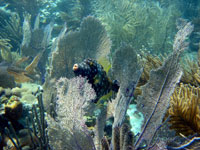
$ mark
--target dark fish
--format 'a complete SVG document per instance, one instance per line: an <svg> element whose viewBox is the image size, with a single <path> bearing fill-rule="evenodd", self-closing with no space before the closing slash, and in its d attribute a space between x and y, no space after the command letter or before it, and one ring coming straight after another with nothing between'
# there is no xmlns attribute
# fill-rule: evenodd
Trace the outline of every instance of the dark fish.
<svg viewBox="0 0 200 150"><path fill-rule="evenodd" d="M73 69L75 76L80 76L85 77L87 78L89 83L91 84L93 89L95 90L97 97L95 100L93 100L95 103L103 96L109 93L111 90L117 93L119 88L119 85L117 81L116 80L113 82L107 77L106 73L101 65L96 62L98 61L91 59L85 59L84 61L78 64L74 64Z"/></svg>

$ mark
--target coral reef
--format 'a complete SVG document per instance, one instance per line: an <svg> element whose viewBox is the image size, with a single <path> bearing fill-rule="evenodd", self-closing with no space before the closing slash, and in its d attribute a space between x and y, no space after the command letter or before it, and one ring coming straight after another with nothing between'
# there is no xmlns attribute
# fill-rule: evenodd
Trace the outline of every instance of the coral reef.
<svg viewBox="0 0 200 150"><path fill-rule="evenodd" d="M70 0L68 1L61 1L57 3L57 7L61 12L59 13L59 17L61 18L63 22L67 22L67 26L68 26L70 30L73 29L75 29L80 26L81 21L83 18L88 16L91 12L90 3L92 3L88 0Z"/></svg>
<svg viewBox="0 0 200 150"><path fill-rule="evenodd" d="M172 45L173 43L172 38L175 34L176 27L174 23L177 18L180 17L180 13L178 9L175 9L176 5L172 3L168 6L161 6L158 2L152 1L143 1L135 0L131 1L127 0L121 1L122 0L110 1L102 0L98 0L94 2L93 9L94 13L97 17L105 26L107 31L110 36L113 43L113 47L114 51L117 47L119 47L121 42L130 43L135 49L139 50L144 46L153 53L157 53L163 50L162 52L172 49Z"/></svg>
<svg viewBox="0 0 200 150"><path fill-rule="evenodd" d="M142 143L142 142L146 141L147 146L147 150L149 148L153 138L154 138L155 134L159 128L159 127L162 123L162 121L167 110L167 108L169 104L169 95L171 95L174 91L174 89L176 85L179 81L182 75L182 72L179 63L180 59L180 55L186 47L185 40L189 34L193 31L193 27L190 23L186 23L177 33L174 41L173 48L173 52L165 61L163 65L159 68L150 72L150 78L148 83L142 88L143 92L142 91L142 96L139 96L137 100L138 104L138 109L143 113L145 121L143 128L140 135L135 144L136 148L138 148Z"/></svg>
<svg viewBox="0 0 200 150"><path fill-rule="evenodd" d="M44 119L45 115L44 112L44 108L42 100L41 90L37 86L32 84L31 85L25 84L21 89L17 88L13 89L9 92L4 89L5 97L9 97L10 96L9 100L2 100L2 96L1 99L1 106L3 103L4 107L4 113L1 113L0 116L1 133L3 138L1 140L3 147L9 149L38 149L39 147L43 150L47 150L49 149L47 137L45 130L46 128L46 123ZM35 102L26 101L22 101L22 95L26 95L26 93L29 93L36 94L35 98ZM23 106L23 115L22 112L22 104ZM33 100L33 97L30 97L31 100ZM15 96L15 95L19 95L20 97Z"/></svg>
<svg viewBox="0 0 200 150"><path fill-rule="evenodd" d="M170 119L169 122L171 125L170 129L175 129L177 133L177 134L181 134L185 136L192 135L196 133L200 133L200 121L199 117L200 111L199 102L200 104L200 98L199 96L200 90L198 87L196 88L193 86L181 84L180 87L177 87L170 99L170 106L168 111L168 115L170 115Z"/></svg>
<svg viewBox="0 0 200 150"><path fill-rule="evenodd" d="M13 49L19 49L20 44L22 40L22 33L21 20L17 12L11 12L5 9L0 9L0 15L1 13L0 22L0 37L4 39L9 39L10 41L11 46L12 44Z"/></svg>
<svg viewBox="0 0 200 150"><path fill-rule="evenodd" d="M4 66L0 66L0 86L6 88L10 87L11 88L15 87L16 85L15 80L14 82L14 77L8 74L8 73L5 67Z"/></svg>
<svg viewBox="0 0 200 150"><path fill-rule="evenodd" d="M73 73L72 68L75 63L80 62L87 58L91 58L97 60L103 57L106 57L107 55L110 51L110 40L108 37L104 28L99 21L93 17L89 16L89 17L84 18L79 31L70 32L63 36L65 31L59 35L62 37L58 37L58 41L57 39L55 44L54 42L55 48L53 45L52 54L52 59L50 63L51 70L50 71L50 76L53 77L57 78L57 79L61 77L68 77L68 78L73 76Z"/></svg>
<svg viewBox="0 0 200 150"><path fill-rule="evenodd" d="M47 49L49 45L50 39L51 39L52 25L51 23L47 25L44 29L39 28L39 16L38 14L38 18L35 19L35 24L33 29L32 30L30 21L31 17L30 15L26 15L24 20L23 27L23 40L21 46L21 51L22 55L29 56L35 56L40 52Z"/></svg>
<svg viewBox="0 0 200 150"><path fill-rule="evenodd" d="M39 23L40 23L39 19L40 15L38 14L37 18L35 20L33 29L31 28L31 24L30 19L31 19L30 15L26 15L23 24L23 42L22 40L20 51L21 49L21 55L24 56L29 56L36 59L33 59L33 60L32 67L31 72L33 75L33 68L34 70L39 62L40 64L40 68L39 68L42 75L44 75L45 71L46 64L48 59L48 56L50 52L50 48L49 47L51 43L50 41L51 39L51 33L53 29L53 25L54 24L50 23L43 28L39 28ZM27 67L26 70L27 71L30 73L30 69L29 72ZM43 57L43 59L39 59L42 57Z"/></svg>
<svg viewBox="0 0 200 150"><path fill-rule="evenodd" d="M112 148L115 150L134 150L133 146L134 140L134 134L129 130L129 126L128 125L124 123L121 127L115 127L112 132L113 132L112 135L112 144L113 142ZM110 147L108 142L108 141L106 137L103 137L102 141L101 142L101 150L110 150L108 149L112 147L111 146Z"/></svg>
<svg viewBox="0 0 200 150"><path fill-rule="evenodd" d="M23 110L22 106L22 102L20 102L20 99L16 96L12 96L8 101L8 103L7 101L4 110L5 108L5 116L11 120L18 120L22 115Z"/></svg>
<svg viewBox="0 0 200 150"><path fill-rule="evenodd" d="M23 16L23 13L26 12L30 14L31 14L32 17L35 18L39 12L42 2L41 0L22 0L19 2L14 1L16 0L6 0L6 2L10 5L7 8L11 10L14 10L20 14L20 16Z"/></svg>
<svg viewBox="0 0 200 150"><path fill-rule="evenodd" d="M92 138L89 134L88 130L85 124L85 120L84 116L87 111L88 104L89 106L91 102L90 100L95 98L96 96L94 91L88 83L86 79L81 77L77 77L71 79L63 78L59 79L57 83L57 99L58 97L56 110L57 116L55 120L53 118L49 117L48 121L48 128L49 144L55 149L61 150L65 149L67 150L76 149L80 149L77 147L80 147L84 149L95 149L94 144ZM59 140L59 145L57 142L58 138Z"/></svg>
<svg viewBox="0 0 200 150"><path fill-rule="evenodd" d="M11 51L12 46L9 42L11 41L8 39L0 39L0 46L1 54L0 52L1 56L1 57L3 60L11 63L12 62L12 58Z"/></svg>
<svg viewBox="0 0 200 150"><path fill-rule="evenodd" d="M112 91L116 93L118 92L119 86L117 83L111 81L108 77L104 69L96 60L90 59L85 59L84 61L78 64L74 64L73 69L75 76L79 76L86 77L88 81L92 86L92 87L95 91L96 95L96 99L93 100L93 102L97 103L99 99L103 96L108 94L108 93Z"/></svg>
<svg viewBox="0 0 200 150"><path fill-rule="evenodd" d="M183 64L183 75L181 81L186 84L190 84L197 87L200 85L200 74L199 63L195 62L197 61L191 60L187 58L185 61L187 62L185 66L185 64ZM199 56L198 55L198 60L200 60Z"/></svg>
<svg viewBox="0 0 200 150"><path fill-rule="evenodd" d="M137 53L136 55L135 49L134 49L129 45L123 45L114 53L113 58L112 66L111 69L113 78L119 81L120 85L121 92L125 95L124 96L130 95L132 91L131 89L135 86L136 86L141 74L141 67L139 63L138 62ZM135 61L132 61L133 60Z"/></svg>

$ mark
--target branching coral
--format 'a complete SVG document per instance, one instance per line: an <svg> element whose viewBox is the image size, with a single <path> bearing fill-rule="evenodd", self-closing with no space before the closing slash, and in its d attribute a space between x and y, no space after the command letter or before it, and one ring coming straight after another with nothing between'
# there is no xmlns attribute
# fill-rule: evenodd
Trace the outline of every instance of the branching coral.
<svg viewBox="0 0 200 150"><path fill-rule="evenodd" d="M176 133L182 134L186 136L191 135L196 133L200 133L200 105L199 107L200 101L200 87L196 88L192 86L188 85L181 84L179 88L178 86L171 97L170 106L168 113L170 116L170 120L171 128L176 130L178 132Z"/></svg>
<svg viewBox="0 0 200 150"><path fill-rule="evenodd" d="M19 15L16 13L6 12L5 10L1 10L0 13L1 14L0 21L1 19L0 24L0 36L5 39L9 39L11 41L11 45L16 49L18 48L19 49L20 44L22 40L22 31L20 19ZM2 14L5 13L6 15Z"/></svg>
<svg viewBox="0 0 200 150"><path fill-rule="evenodd" d="M146 53L143 50L140 55L142 57L138 58L140 59L140 63L141 63L143 67L143 71L139 82L138 85L139 86L143 85L147 83L149 79L150 72L152 69L156 69L160 67L160 65L161 67L163 63L166 58L167 57L163 55L157 56L153 55L149 53L144 54Z"/></svg>
<svg viewBox="0 0 200 150"><path fill-rule="evenodd" d="M60 11L59 16L65 23L66 21L69 28L70 29L75 29L80 26L81 20L85 17L89 15L91 10L90 9L90 1L88 0L69 0L67 1L62 1L58 2L57 6Z"/></svg>
<svg viewBox="0 0 200 150"><path fill-rule="evenodd" d="M9 42L11 41L8 39L0 39L0 51L1 57L4 61L11 62L12 62L12 58L11 51L12 46Z"/></svg>
<svg viewBox="0 0 200 150"><path fill-rule="evenodd" d="M50 145L55 149L62 150L66 149L64 150L80 149L91 150L95 150L94 144L92 138L89 134L88 130L85 124L85 119L84 117L87 111L87 107L89 106L91 102L90 100L95 98L95 93L91 86L87 81L85 78L79 77L77 77L70 80L66 78L61 78L57 83L57 105L56 110L57 116L55 120L53 118L49 117L48 122L48 132ZM58 142L57 140L59 140L59 144Z"/></svg>
<svg viewBox="0 0 200 150"><path fill-rule="evenodd" d="M19 16L23 16L23 13L28 12L30 14L31 14L32 17L35 18L39 12L40 6L41 8L42 0L23 0L19 1L11 0L7 0L5 1L9 4L8 8L10 9L14 9L21 15Z"/></svg>
<svg viewBox="0 0 200 150"><path fill-rule="evenodd" d="M183 66L183 71L184 73L182 77L181 81L186 84L190 84L196 86L197 88L200 84L200 62L199 64L200 60L200 49L198 52L198 62L197 62L193 60L190 60L188 57L185 61L187 62L185 66L185 64L181 65Z"/></svg>
<svg viewBox="0 0 200 150"><path fill-rule="evenodd" d="M174 9L174 5L172 4L168 7L163 7L159 5L159 3L152 1L126 0L120 1L122 0L110 1L102 0L98 0L93 3L93 9L94 13L97 17L105 26L113 42L113 48L119 47L121 42L129 43L138 50L144 46L153 51L151 52L158 53L162 49L168 49L172 48L172 37L174 36L174 32L176 28L174 23L176 18L180 15L177 9Z"/></svg>

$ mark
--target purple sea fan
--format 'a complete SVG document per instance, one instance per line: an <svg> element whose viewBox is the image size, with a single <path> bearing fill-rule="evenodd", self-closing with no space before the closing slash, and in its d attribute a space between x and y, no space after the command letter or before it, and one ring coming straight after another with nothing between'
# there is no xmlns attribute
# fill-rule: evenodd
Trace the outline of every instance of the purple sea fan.
<svg viewBox="0 0 200 150"><path fill-rule="evenodd" d="M87 79L79 76L71 79L64 78L60 78L56 83L57 93L56 110L57 116L54 121L50 116L47 121L48 123L48 130L49 142L52 148L52 149L61 150L95 150L95 148L92 137L91 137L87 128L85 124L85 118L84 120L85 114L90 110L92 103L91 99L95 99L96 95L90 84L88 83Z"/></svg>
<svg viewBox="0 0 200 150"><path fill-rule="evenodd" d="M79 125L83 126L85 123L84 115L87 113L87 108L90 104L92 99L95 99L96 95L90 84L88 82L86 78L81 77L78 77L70 79L65 78L61 78L58 80L56 85L57 89L57 104L56 111L62 127L68 125L68 129L73 130L73 126L75 125Z"/></svg>

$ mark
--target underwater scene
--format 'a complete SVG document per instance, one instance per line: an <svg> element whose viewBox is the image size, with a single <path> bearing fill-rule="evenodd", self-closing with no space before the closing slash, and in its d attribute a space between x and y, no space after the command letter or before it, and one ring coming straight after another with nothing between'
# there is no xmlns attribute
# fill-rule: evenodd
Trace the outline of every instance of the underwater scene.
<svg viewBox="0 0 200 150"><path fill-rule="evenodd" d="M200 150L200 0L0 0L0 150Z"/></svg>

